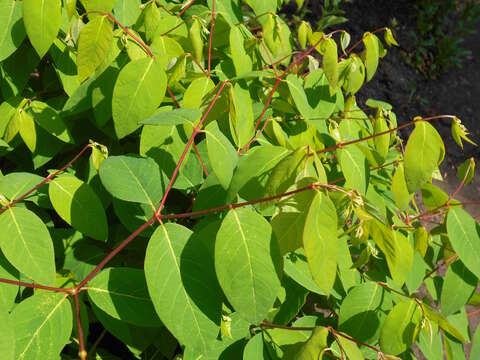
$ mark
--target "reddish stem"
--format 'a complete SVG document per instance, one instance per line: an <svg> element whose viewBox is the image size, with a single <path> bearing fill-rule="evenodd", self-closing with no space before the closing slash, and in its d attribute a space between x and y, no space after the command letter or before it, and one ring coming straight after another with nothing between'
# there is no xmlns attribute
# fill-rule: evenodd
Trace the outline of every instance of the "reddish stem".
<svg viewBox="0 0 480 360"><path fill-rule="evenodd" d="M212 0L212 10L211 23L211 27L209 37L209 42L208 61L208 76L210 79L211 73L211 56L212 50L213 34L215 19L215 0Z"/></svg>
<svg viewBox="0 0 480 360"><path fill-rule="evenodd" d="M210 104L207 110L197 126L194 129L193 133L188 142L176 167L165 192L160 205L157 211L154 215L124 240L105 257L86 277L86 278L79 283L76 288L77 291L81 291L83 287L101 271L109 262L113 258L120 252L141 233L155 222L159 218L163 218L160 214L169 193L178 174L180 168L193 142L195 137L200 130L201 126L216 102L221 93L226 85L227 81L224 81L221 85L219 90Z"/></svg>
<svg viewBox="0 0 480 360"><path fill-rule="evenodd" d="M189 53L186 54L191 57L194 62L200 69L204 75L208 78L209 78L209 75L203 67L195 57L193 54Z"/></svg>
<svg viewBox="0 0 480 360"><path fill-rule="evenodd" d="M87 143L77 155L65 165L61 168L53 173L49 174L44 180L25 193L19 197L13 200L8 204L4 207L0 209L0 215L8 209L24 199L36 191L44 185L64 171L69 167L88 149L93 145Z"/></svg>
<svg viewBox="0 0 480 360"><path fill-rule="evenodd" d="M73 290L70 288L62 288L54 287L38 284L14 280L2 278L0 278L0 283L10 284L13 285L22 286L34 289L39 289L56 292L61 292L69 294L71 294Z"/></svg>
<svg viewBox="0 0 480 360"><path fill-rule="evenodd" d="M352 51L363 43L363 36L362 39L359 40L349 48L345 51L347 55L352 52ZM375 34L379 32L384 31L388 28L384 27L383 27L373 31L372 34ZM345 56L345 54L344 54L339 57L339 60L343 59Z"/></svg>
<svg viewBox="0 0 480 360"><path fill-rule="evenodd" d="M173 103L176 108L180 108L180 106L175 97L170 87L168 85L167 87L167 91L169 95L172 100Z"/></svg>
<svg viewBox="0 0 480 360"><path fill-rule="evenodd" d="M81 319L80 310L79 293L75 292L74 296L75 310L76 317L77 329L79 344L79 358L82 360L86 360L87 356L87 353L85 349L84 338Z"/></svg>
<svg viewBox="0 0 480 360"><path fill-rule="evenodd" d="M181 17L185 12L188 8L189 8L194 4L196 0L191 0L177 15L177 17Z"/></svg>
<svg viewBox="0 0 480 360"><path fill-rule="evenodd" d="M199 133L204 121L212 109L222 92L224 88L228 81L223 81L221 84L219 89L197 126L193 130L193 132L179 160L165 191L164 195L162 199L159 207L156 213L160 214L164 206L167 197L175 181L178 174L180 168L190 148L193 143L196 136Z"/></svg>
<svg viewBox="0 0 480 360"><path fill-rule="evenodd" d="M120 23L112 14L108 12L94 11L89 11L92 13L99 13L105 15L111 19L114 23L135 41L145 50L150 58L154 59L154 55L151 51L149 47L147 46L143 40L134 34L127 28Z"/></svg>

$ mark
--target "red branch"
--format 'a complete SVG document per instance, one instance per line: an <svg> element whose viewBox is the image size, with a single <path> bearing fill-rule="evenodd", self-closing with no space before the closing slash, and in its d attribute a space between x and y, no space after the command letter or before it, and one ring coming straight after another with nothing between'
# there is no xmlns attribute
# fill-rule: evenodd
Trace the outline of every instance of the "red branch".
<svg viewBox="0 0 480 360"><path fill-rule="evenodd" d="M62 288L54 287L38 284L14 280L2 278L0 278L0 283L3 283L13 285L22 286L34 289L40 289L48 291L57 292L61 292L65 293L70 294L72 293L72 289L68 288Z"/></svg>
<svg viewBox="0 0 480 360"><path fill-rule="evenodd" d="M81 319L80 308L79 297L79 293L75 291L74 296L75 311L76 317L77 329L79 344L79 358L82 360L86 360L87 357L87 353L85 349L84 338Z"/></svg>
<svg viewBox="0 0 480 360"><path fill-rule="evenodd" d="M184 8L177 14L177 17L181 17L188 8L192 6L195 2L197 0L192 0L187 4L186 4Z"/></svg>
<svg viewBox="0 0 480 360"><path fill-rule="evenodd" d="M24 199L36 191L44 185L64 171L69 167L88 149L93 145L87 143L77 155L71 160L61 168L53 173L49 174L44 180L28 191L19 197L13 200L8 204L4 207L0 209L0 215L8 209Z"/></svg>

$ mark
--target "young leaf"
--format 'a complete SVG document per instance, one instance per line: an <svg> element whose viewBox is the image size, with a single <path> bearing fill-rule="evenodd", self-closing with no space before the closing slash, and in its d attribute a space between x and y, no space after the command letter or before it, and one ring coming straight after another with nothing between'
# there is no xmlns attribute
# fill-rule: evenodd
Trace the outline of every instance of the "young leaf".
<svg viewBox="0 0 480 360"><path fill-rule="evenodd" d="M477 260L480 255L480 226L466 211L459 207L451 207L449 210L446 221L448 237L453 248L462 262L477 278L480 277L480 264Z"/></svg>
<svg viewBox="0 0 480 360"><path fill-rule="evenodd" d="M409 192L413 193L431 179L433 171L437 168L439 164L443 159L445 151L442 139L434 127L427 122L421 121L416 121L414 130L410 136L405 151L404 161L405 179Z"/></svg>
<svg viewBox="0 0 480 360"><path fill-rule="evenodd" d="M392 30L389 28L388 27L385 31L384 35L384 39L387 45L390 46L399 46L393 35Z"/></svg>
<svg viewBox="0 0 480 360"><path fill-rule="evenodd" d="M379 59L379 53L378 38L373 34L368 32L363 35L363 41L365 48L365 62L367 78L367 81L370 81L373 77L378 67Z"/></svg>
<svg viewBox="0 0 480 360"><path fill-rule="evenodd" d="M106 12L110 12L112 9L116 0L80 0L80 1L85 8L87 12L94 11ZM92 17L96 16L100 16L98 14L92 13L88 15Z"/></svg>
<svg viewBox="0 0 480 360"><path fill-rule="evenodd" d="M399 302L389 313L382 328L380 339L381 350L388 354L394 355L398 355L408 349L415 341L420 330L420 324L422 320L422 312L418 304L414 299L409 299L411 300Z"/></svg>
<svg viewBox="0 0 480 360"><path fill-rule="evenodd" d="M390 134L386 134L384 135L376 136L374 139L375 148L382 158L384 159L387 157L389 148L390 140ZM384 117L381 109L378 109L377 114L374 125L374 134L382 133L390 129Z"/></svg>
<svg viewBox="0 0 480 360"><path fill-rule="evenodd" d="M140 126L139 122L152 115L157 107L161 104L165 94L167 82L167 78L160 62L149 58L145 58L129 62L120 72L114 87L112 103L112 112L115 132L118 138L120 139L135 131Z"/></svg>
<svg viewBox="0 0 480 360"><path fill-rule="evenodd" d="M233 175L233 172L236 166L238 156L230 142L223 134L218 127L217 122L212 122L205 127L208 154L210 163L217 178L224 189L228 189Z"/></svg>
<svg viewBox="0 0 480 360"><path fill-rule="evenodd" d="M323 42L324 50L322 67L326 77L327 77L331 89L336 89L338 80L339 73L338 68L338 51L336 42L332 38L328 38Z"/></svg>
<svg viewBox="0 0 480 360"><path fill-rule="evenodd" d="M303 234L303 244L312 276L314 280L322 290L325 295L329 295L333 286L336 277L338 252L337 235L337 216L335 207L331 200L324 194L318 192L312 202L308 211L305 222L305 226Z"/></svg>
<svg viewBox="0 0 480 360"><path fill-rule="evenodd" d="M192 231L175 223L169 223L159 227L152 236L147 247L145 259L145 274L150 295L156 311L162 322L175 337L183 344L194 346L204 350L209 348L209 344L215 340L219 331L221 311L221 292L216 281L211 256L199 237L194 239ZM181 318L177 314L182 314Z"/></svg>
<svg viewBox="0 0 480 360"><path fill-rule="evenodd" d="M102 183L109 193L113 196L124 201L136 202L151 205L154 209L163 195L163 190L166 185L160 171L158 166L153 159L130 156L110 156L104 161L100 167L99 173Z"/></svg>
<svg viewBox="0 0 480 360"><path fill-rule="evenodd" d="M219 282L227 298L234 308L240 315L251 323L255 324L263 321L273 304L281 285L279 277L282 261L276 240L273 236L271 226L261 215L247 208L231 209L222 222L216 238L215 247L215 268Z"/></svg>
<svg viewBox="0 0 480 360"><path fill-rule="evenodd" d="M77 57L78 75L79 82L83 82L87 78L91 76L95 71L104 61L113 43L113 24L109 18L105 15L96 17L85 26L81 30L78 42L78 53Z"/></svg>
<svg viewBox="0 0 480 360"><path fill-rule="evenodd" d="M134 325L158 327L162 324L156 313L149 295L143 270L131 268L108 268L99 273L89 284L87 288L89 297L93 303L103 311L114 318L127 322Z"/></svg>
<svg viewBox="0 0 480 360"><path fill-rule="evenodd" d="M3 229L0 238L0 247L3 253L10 263L27 276L39 283L46 285L52 285L55 277L55 271L54 252L52 240L48 231L44 223L36 214L31 211L21 207L13 207L6 210L0 217L0 228Z"/></svg>
<svg viewBox="0 0 480 360"><path fill-rule="evenodd" d="M464 181L464 184L467 185L473 180L475 173L475 162L473 157L472 157L461 164L458 168L457 173L457 177L460 181Z"/></svg>
<svg viewBox="0 0 480 360"><path fill-rule="evenodd" d="M24 25L23 27L22 12L22 3L15 0L0 0L0 24L2 24L0 31L0 63L7 58L19 48L26 35Z"/></svg>
<svg viewBox="0 0 480 360"><path fill-rule="evenodd" d="M52 204L56 212L69 224L74 228L88 236L101 241L106 241L108 236L108 226L105 211L100 200L90 186L72 175L65 174L58 177L51 181L49 188L49 196Z"/></svg>
<svg viewBox="0 0 480 360"><path fill-rule="evenodd" d="M189 33L192 45L193 50L193 54L195 57L200 63L203 62L203 49L204 47L202 35L201 36L202 26L200 21L198 18L194 18L193 23L190 29L189 28Z"/></svg>
<svg viewBox="0 0 480 360"><path fill-rule="evenodd" d="M63 348L69 341L72 330L73 322L72 308L65 293L38 293L24 300L16 306L11 314L11 319L14 326L15 338L15 359L36 359L40 358L51 359L58 358Z"/></svg>
<svg viewBox="0 0 480 360"><path fill-rule="evenodd" d="M463 143L462 139L466 141L475 146L477 146L477 144L470 139L468 137L469 133L467 129L466 128L457 117L455 117L452 122L451 129L452 136L456 143L463 149Z"/></svg>
<svg viewBox="0 0 480 360"><path fill-rule="evenodd" d="M60 28L61 18L61 0L45 0L41 1L35 0L25 0L23 3L23 18L26 32L34 48L40 57L43 57L47 52L57 35Z"/></svg>
<svg viewBox="0 0 480 360"><path fill-rule="evenodd" d="M312 36L312 30L308 22L302 21L299 27L298 28L298 38L301 49L305 49L307 44L307 40Z"/></svg>
<svg viewBox="0 0 480 360"><path fill-rule="evenodd" d="M252 100L246 83L242 82L237 82L233 88L231 88L230 124L236 143L241 146L247 143L254 135L254 117L252 105Z"/></svg>

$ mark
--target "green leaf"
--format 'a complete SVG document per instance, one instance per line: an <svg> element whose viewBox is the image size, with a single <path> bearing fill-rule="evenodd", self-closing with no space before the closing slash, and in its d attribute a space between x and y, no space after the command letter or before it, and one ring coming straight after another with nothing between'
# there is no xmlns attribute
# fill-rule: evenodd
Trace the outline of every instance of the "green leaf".
<svg viewBox="0 0 480 360"><path fill-rule="evenodd" d="M324 51L322 63L322 67L330 85L331 89L335 89L337 86L339 74L338 61L338 51L336 42L331 38L327 38L323 43Z"/></svg>
<svg viewBox="0 0 480 360"><path fill-rule="evenodd" d="M448 213L446 222L448 237L453 248L462 262L477 278L480 277L480 264L478 261L480 254L480 227L476 221L466 211L459 207L451 207Z"/></svg>
<svg viewBox="0 0 480 360"><path fill-rule="evenodd" d="M65 123L57 111L44 102L37 101L33 101L28 108L28 113L32 116L34 121L44 129L56 137L60 140L67 143L73 143L73 139L71 134Z"/></svg>
<svg viewBox="0 0 480 360"><path fill-rule="evenodd" d="M377 136L374 139L375 148L379 155L384 159L387 157L389 149L390 141L390 134L386 133L388 134ZM374 126L374 134L376 135L384 132L389 130L388 124L384 117L381 109L379 109L376 116Z"/></svg>
<svg viewBox="0 0 480 360"><path fill-rule="evenodd" d="M163 190L166 185L162 176L159 168L153 159L130 156L110 156L104 161L100 167L99 173L102 183L109 193L113 196L124 201L137 202L151 205L154 209L163 195Z"/></svg>
<svg viewBox="0 0 480 360"><path fill-rule="evenodd" d="M422 319L422 312L418 304L413 298L409 300L400 302L394 306L388 315L382 328L380 339L380 346L383 352L392 355L399 355L408 349L415 341L419 332Z"/></svg>
<svg viewBox="0 0 480 360"><path fill-rule="evenodd" d="M280 247L281 254L284 255L291 251L294 251L303 245L303 236L308 210L316 194L316 191L303 191L283 200L278 203L276 212L271 220L271 225ZM307 185L303 183L301 184L297 183L291 188L289 188L289 191Z"/></svg>
<svg viewBox="0 0 480 360"><path fill-rule="evenodd" d="M47 52L57 35L60 28L61 18L61 0L44 0L40 1L36 0L23 0L23 18L26 32L32 45L40 57L43 57Z"/></svg>
<svg viewBox="0 0 480 360"><path fill-rule="evenodd" d="M11 200L18 198L20 196L43 181L45 179L40 176L31 173L21 172L13 172L0 178L0 193L8 199ZM41 188L35 193L31 194L25 198L25 201L31 201L39 205L41 201L44 205L45 190Z"/></svg>
<svg viewBox="0 0 480 360"><path fill-rule="evenodd" d="M352 360L364 360L365 358L361 351L355 342L352 341L346 338L341 335L336 335L336 341L340 348L341 347L340 353L341 353L342 349L345 354L347 359Z"/></svg>
<svg viewBox="0 0 480 360"><path fill-rule="evenodd" d="M322 354L328 346L327 341L329 331L326 327L318 326L314 328L310 337L298 350L293 352L293 354L287 353L285 357L286 359L307 360L315 360L323 358Z"/></svg>
<svg viewBox="0 0 480 360"><path fill-rule="evenodd" d="M230 109L230 124L231 132L236 142L239 147L245 145L254 136L254 116L251 96L247 84L243 82L237 82L233 88L231 88L230 99L231 104Z"/></svg>
<svg viewBox="0 0 480 360"><path fill-rule="evenodd" d="M312 292L316 293L320 295L325 295L318 285L313 279L307 261L303 248L298 248L295 252L291 252L284 257L284 272L297 283L306 289Z"/></svg>
<svg viewBox="0 0 480 360"><path fill-rule="evenodd" d="M252 71L252 60L247 54L244 47L244 38L238 26L233 26L235 27L231 27L229 37L231 53L233 63L235 67L235 71L237 76L241 76L246 73Z"/></svg>
<svg viewBox="0 0 480 360"><path fill-rule="evenodd" d="M93 74L98 67L103 63L113 43L113 24L108 17L105 15L96 17L85 26L81 30L78 42L78 53L77 57L78 75L79 82L82 82Z"/></svg>
<svg viewBox="0 0 480 360"><path fill-rule="evenodd" d="M26 35L24 25L23 27L22 12L22 3L14 0L0 0L0 24L2 24L0 31L0 62L9 57L13 53L14 53L23 41Z"/></svg>
<svg viewBox="0 0 480 360"><path fill-rule="evenodd" d="M16 207L12 207L7 209L4 213L0 215L0 227L2 230L0 237L0 246L3 253L10 263L27 276L40 284L50 285L54 282L55 274L54 249L50 235L42 220L34 213L26 208Z"/></svg>
<svg viewBox="0 0 480 360"><path fill-rule="evenodd" d="M62 350L69 341L72 330L73 322L72 308L68 300L68 295L61 293L39 293L24 300L16 306L11 315L11 320L14 325L15 339L15 359L54 359L59 357Z"/></svg>
<svg viewBox="0 0 480 360"><path fill-rule="evenodd" d="M37 144L37 132L35 126L34 119L25 111L23 110L16 113L16 121L18 121L19 132L21 137L25 144L33 154L35 151Z"/></svg>
<svg viewBox="0 0 480 360"><path fill-rule="evenodd" d="M387 45L390 46L399 46L393 35L392 31L390 28L386 28L384 35L384 39Z"/></svg>
<svg viewBox="0 0 480 360"><path fill-rule="evenodd" d="M189 33L192 46L193 50L193 54L197 61L198 60L201 64L203 61L203 51L204 45L202 35L201 36L202 26L200 21L198 18L194 18L193 23L189 30Z"/></svg>
<svg viewBox="0 0 480 360"><path fill-rule="evenodd" d="M241 14L242 14L240 5L238 0L215 0L215 13L222 16L228 24L232 27L241 22L242 18ZM212 9L213 4L213 0L207 0L208 8Z"/></svg>
<svg viewBox="0 0 480 360"><path fill-rule="evenodd" d="M478 281L477 277L470 272L458 259L449 266L449 267L446 273L441 294L441 309L443 315L447 316L456 312L466 304L476 289Z"/></svg>
<svg viewBox="0 0 480 360"><path fill-rule="evenodd" d="M411 201L413 196L409 192L406 183L404 173L404 168L403 163L399 163L395 171L392 181L392 189L395 201L400 211L404 211L408 206L409 202Z"/></svg>
<svg viewBox="0 0 480 360"><path fill-rule="evenodd" d="M88 236L97 240L106 241L108 237L108 229L107 218L102 203L90 186L72 175L65 174L58 177L51 181L49 187L49 196L52 204L55 210L60 216L64 220L74 228Z"/></svg>
<svg viewBox="0 0 480 360"><path fill-rule="evenodd" d="M315 69L306 78L304 86L296 75L289 74L286 79L290 91L296 106L300 113L308 122L312 124L322 133L328 133L326 123L333 112L335 108L336 100L336 95L331 96L327 78L322 69Z"/></svg>
<svg viewBox="0 0 480 360"><path fill-rule="evenodd" d="M141 121L142 124L155 125L180 125L189 124L195 127L195 122L200 118L202 114L200 110L196 109L180 108L169 111L164 111L158 112L154 115L146 119Z"/></svg>
<svg viewBox="0 0 480 360"><path fill-rule="evenodd" d="M471 349L470 356L471 359L475 359L480 357L480 329L478 326L477 329L475 331L472 341L472 345Z"/></svg>
<svg viewBox="0 0 480 360"><path fill-rule="evenodd" d="M305 226L303 236L303 244L307 258L308 264L314 280L327 296L331 293L336 276L338 252L337 237L337 217L336 210L334 205L327 195L318 192L312 202L308 211L305 222Z"/></svg>
<svg viewBox="0 0 480 360"><path fill-rule="evenodd" d="M185 91L183 99L183 108L198 109L202 105L203 99L211 90L215 88L215 85L211 79L204 77L192 81L192 82Z"/></svg>
<svg viewBox="0 0 480 360"><path fill-rule="evenodd" d="M463 343L467 343L468 341L457 328L448 321L445 317L435 310L426 304L422 303L422 307L426 318L436 323L447 333L454 337L459 341ZM465 313L463 315L465 322L466 326L468 322ZM467 325L465 329L468 333L468 330L466 329ZM465 336L469 336L467 333ZM450 320L452 317L450 315Z"/></svg>
<svg viewBox="0 0 480 360"><path fill-rule="evenodd" d="M363 43L365 47L365 62L367 78L367 81L370 81L373 77L378 67L379 59L379 51L378 38L373 34L368 32L363 35Z"/></svg>
<svg viewBox="0 0 480 360"><path fill-rule="evenodd" d="M371 224L370 231L371 238L384 254L386 258L388 267L393 280L398 286L402 286L406 279L410 271L412 265L414 253L409 241L400 231L394 231L382 223L377 220L373 220Z"/></svg>
<svg viewBox="0 0 480 360"><path fill-rule="evenodd" d="M246 345L243 354L243 360L260 360L269 359L268 354L264 346L262 333L259 333L250 339Z"/></svg>
<svg viewBox="0 0 480 360"><path fill-rule="evenodd" d="M264 191L261 181L278 163L283 157L289 153L287 149L280 147L268 145L263 145L252 148L246 155L240 157L239 161L234 173L228 193L227 202L232 201L237 193L243 189L248 190L252 188L256 190L254 195L247 196L247 194L242 192L242 196L246 198L250 198L250 196L261 197Z"/></svg>
<svg viewBox="0 0 480 360"><path fill-rule="evenodd" d="M145 326L160 327L161 323L156 313L149 295L143 270L131 268L110 268L102 271L89 283L87 287L89 297L93 303L103 311L114 318L127 322L134 325Z"/></svg>
<svg viewBox="0 0 480 360"><path fill-rule="evenodd" d="M110 12L116 0L80 0L82 4L87 12L94 11L106 12ZM88 15L91 17L100 16L100 15L93 13Z"/></svg>
<svg viewBox="0 0 480 360"><path fill-rule="evenodd" d="M386 316L385 311L391 308L391 295L374 282L366 282L355 287L350 290L342 302L339 313L339 329L356 339L370 343L375 342L378 338L380 334L380 330Z"/></svg>
<svg viewBox="0 0 480 360"><path fill-rule="evenodd" d="M238 155L228 139L220 130L216 122L211 122L205 128L208 153L210 163L217 178L224 189L228 189L237 163Z"/></svg>
<svg viewBox="0 0 480 360"><path fill-rule="evenodd" d="M0 358L7 360L11 360L15 359L15 340L14 323L13 323L7 308L1 307L0 310L0 321L2 325L0 328Z"/></svg>
<svg viewBox="0 0 480 360"><path fill-rule="evenodd" d="M200 238L196 238L190 230L178 224L169 223L158 228L152 236L147 247L145 259L145 274L150 295L155 308L162 322L177 339L183 344L195 346L203 350L209 348L209 343L215 340L219 331L221 311L221 292L216 281L211 257L209 252ZM213 241L210 237L207 241ZM179 318L178 314L183 314Z"/></svg>
<svg viewBox="0 0 480 360"><path fill-rule="evenodd" d="M346 188L355 189L364 195L366 194L369 181L369 167L364 154L357 145L350 145L337 150L339 157L339 162L345 178L346 179L345 186Z"/></svg>
<svg viewBox="0 0 480 360"><path fill-rule="evenodd" d="M134 25L140 15L141 11L141 0L116 0L113 9L116 18L121 24L125 26L129 26Z"/></svg>
<svg viewBox="0 0 480 360"><path fill-rule="evenodd" d="M245 0L245 3L249 5L257 16L267 13L272 12L270 13L275 13L277 9L277 1L275 0ZM258 20L261 20L260 16Z"/></svg>
<svg viewBox="0 0 480 360"><path fill-rule="evenodd" d="M405 151L404 162L405 178L408 189L410 193L414 193L418 189L424 184L430 180L434 171L442 161L445 151L442 139L434 127L427 122L421 121L415 122L415 128L408 140Z"/></svg>
<svg viewBox="0 0 480 360"><path fill-rule="evenodd" d="M222 222L216 238L215 247L215 268L219 282L227 298L237 312L245 319L254 324L262 321L272 307L277 294L281 286L279 275L282 263L281 258L276 240L273 236L271 226L261 215L247 208L231 209Z"/></svg>
<svg viewBox="0 0 480 360"><path fill-rule="evenodd" d="M119 140L133 132L140 126L139 123L153 114L155 110L161 103L165 94L167 82L167 78L160 62L149 58L145 58L129 62L120 72L114 87L112 103L112 112L115 132Z"/></svg>
<svg viewBox="0 0 480 360"><path fill-rule="evenodd" d="M290 186L295 183L295 180L306 157L306 148L301 148L285 157L276 165L268 179L266 186L266 195L271 196L281 194L287 191Z"/></svg>
<svg viewBox="0 0 480 360"><path fill-rule="evenodd" d="M12 284L2 283L4 284L0 284L0 308L9 311L11 310L15 303L15 300L18 293L19 287ZM0 255L0 277L4 279L8 279L14 281L18 281L20 276L18 271L9 263L3 255Z"/></svg>

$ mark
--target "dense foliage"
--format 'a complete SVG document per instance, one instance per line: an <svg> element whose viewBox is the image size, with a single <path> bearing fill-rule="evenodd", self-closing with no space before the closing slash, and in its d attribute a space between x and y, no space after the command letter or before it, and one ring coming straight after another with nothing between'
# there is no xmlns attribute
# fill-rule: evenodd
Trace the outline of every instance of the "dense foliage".
<svg viewBox="0 0 480 360"><path fill-rule="evenodd" d="M0 204L0 358L5 359L48 359L91 358L196 359L288 359L349 358L410 359L420 352L429 359L465 357L462 344L473 342L471 357L480 357L480 333L470 335L465 305L480 303L475 291L480 273L480 232L478 224L454 197L473 177L475 164L472 158L459 168L460 187L450 196L433 184L446 151L432 121L450 121L455 142L471 141L459 119L450 115L418 117L399 126L390 104L372 99L357 105L354 95L373 77L387 47L397 44L390 29L373 29L350 46L350 35L341 29L327 34L313 31L305 21L292 31L276 13L283 0L146 1L134 0L0 0L0 143L1 149ZM413 131L405 144L397 135L397 129L411 127ZM436 274L440 266L448 266L444 278Z"/></svg>

